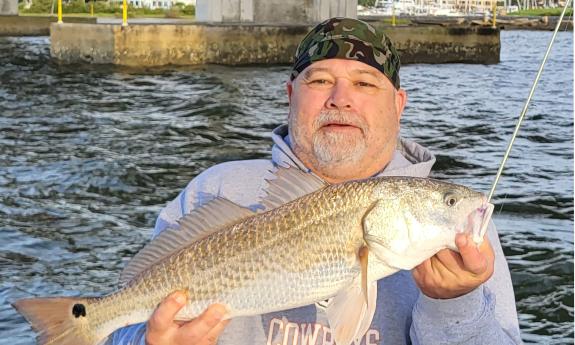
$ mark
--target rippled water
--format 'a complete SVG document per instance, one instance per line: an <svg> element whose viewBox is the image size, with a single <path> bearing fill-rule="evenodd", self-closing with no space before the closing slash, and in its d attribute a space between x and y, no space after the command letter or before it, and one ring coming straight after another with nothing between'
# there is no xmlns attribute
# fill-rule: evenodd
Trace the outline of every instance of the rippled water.
<svg viewBox="0 0 575 345"><path fill-rule="evenodd" d="M103 66L59 66L50 61L48 38L0 38L0 335L0 344L33 344L33 333L7 302L33 295L64 295L99 294L113 290L122 266L144 245L159 209L202 170L218 162L270 156L270 130L285 120L287 104L284 82L288 75L288 67L265 67L233 68L214 66L133 70ZM573 344L573 42L571 33L560 33L495 197L496 207L495 219L510 264L524 341L531 344ZM551 34L547 32L503 31L500 65L413 65L402 68L402 82L410 97L402 122L403 134L431 148L439 156L433 175L488 191Z"/></svg>

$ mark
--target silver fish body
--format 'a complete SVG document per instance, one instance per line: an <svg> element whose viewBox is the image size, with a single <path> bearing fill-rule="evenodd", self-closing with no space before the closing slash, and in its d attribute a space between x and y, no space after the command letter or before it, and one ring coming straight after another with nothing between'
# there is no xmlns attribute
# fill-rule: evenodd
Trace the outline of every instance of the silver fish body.
<svg viewBox="0 0 575 345"><path fill-rule="evenodd" d="M205 218L216 218L219 211L242 215L238 219L220 222L214 228L202 223L201 217L203 210L180 223L180 229L167 231L147 246L128 268L128 279L123 287L114 293L100 298L84 299L57 298L20 300L14 306L25 315L39 333L39 341L43 344L97 344L115 330L126 325L146 321L160 302L174 290L186 290L190 300L177 317L183 320L194 318L214 302L227 306L228 317L260 314L302 306L335 296L356 282L363 272L359 252L365 247L369 248L368 280L372 282L401 269L410 269L443 248L454 247L455 233L466 229L473 218L480 218L472 230L477 233L484 232L491 210L483 195L465 187L427 179L403 177L383 177L328 186L262 213L254 214L222 199L206 207ZM46 326L46 309L53 316L60 307L62 319L58 330ZM281 195L269 205L281 204L287 197ZM297 181L287 178L288 186Z"/></svg>

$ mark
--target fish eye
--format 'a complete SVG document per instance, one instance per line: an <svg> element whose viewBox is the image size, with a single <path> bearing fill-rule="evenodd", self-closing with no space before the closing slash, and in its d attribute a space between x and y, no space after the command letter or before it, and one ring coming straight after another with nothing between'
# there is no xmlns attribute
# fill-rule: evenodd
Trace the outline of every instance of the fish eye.
<svg viewBox="0 0 575 345"><path fill-rule="evenodd" d="M445 195L444 199L445 203L448 207L452 207L456 205L458 201L458 198L454 195L449 193Z"/></svg>

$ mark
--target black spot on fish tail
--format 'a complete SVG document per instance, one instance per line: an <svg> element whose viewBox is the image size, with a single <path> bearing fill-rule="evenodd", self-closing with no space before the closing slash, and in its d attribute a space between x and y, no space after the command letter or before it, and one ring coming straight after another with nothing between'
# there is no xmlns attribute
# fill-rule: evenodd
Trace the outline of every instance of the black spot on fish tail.
<svg viewBox="0 0 575 345"><path fill-rule="evenodd" d="M75 317L78 318L81 316L84 317L86 316L86 310L84 305L82 304L75 304L72 309L72 312Z"/></svg>

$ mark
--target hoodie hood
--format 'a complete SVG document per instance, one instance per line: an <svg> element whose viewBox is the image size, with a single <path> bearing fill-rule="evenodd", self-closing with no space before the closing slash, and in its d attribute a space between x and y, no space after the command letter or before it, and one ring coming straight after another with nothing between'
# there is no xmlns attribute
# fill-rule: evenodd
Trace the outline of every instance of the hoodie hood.
<svg viewBox="0 0 575 345"><path fill-rule="evenodd" d="M397 146L392 158L388 165L379 173L375 176L403 176L424 177L428 176L435 161L435 157L429 150L414 142L400 137L398 140ZM290 148L288 134L288 126L284 124L274 129L272 133L272 139L274 143L272 150L272 160L275 164L296 166L303 171L310 172L310 169L303 164L296 156Z"/></svg>

